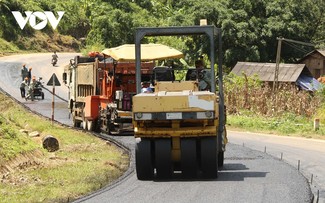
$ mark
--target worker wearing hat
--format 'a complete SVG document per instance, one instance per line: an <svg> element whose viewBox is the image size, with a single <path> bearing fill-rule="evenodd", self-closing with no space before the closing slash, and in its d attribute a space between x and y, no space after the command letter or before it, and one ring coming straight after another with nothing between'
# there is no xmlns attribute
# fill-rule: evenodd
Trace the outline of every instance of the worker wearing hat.
<svg viewBox="0 0 325 203"><path fill-rule="evenodd" d="M26 64L23 64L22 68L21 69L21 74L22 80L23 82L25 78L29 76L28 73L29 75L29 70L27 69Z"/></svg>
<svg viewBox="0 0 325 203"><path fill-rule="evenodd" d="M25 98L26 88L27 86L28 88L28 77L24 77L26 78L21 82L20 87L21 97L24 98Z"/></svg>
<svg viewBox="0 0 325 203"><path fill-rule="evenodd" d="M32 78L32 81L30 82L27 96L25 97L26 101L29 97L33 102L34 98L33 91L34 91L37 81L36 82L36 78L34 75Z"/></svg>
<svg viewBox="0 0 325 203"><path fill-rule="evenodd" d="M31 75L32 67L30 67L28 71L28 86L30 83L31 79Z"/></svg>
<svg viewBox="0 0 325 203"><path fill-rule="evenodd" d="M32 80L29 86L30 86L30 88L34 89L36 84L36 77L34 76L33 75Z"/></svg>

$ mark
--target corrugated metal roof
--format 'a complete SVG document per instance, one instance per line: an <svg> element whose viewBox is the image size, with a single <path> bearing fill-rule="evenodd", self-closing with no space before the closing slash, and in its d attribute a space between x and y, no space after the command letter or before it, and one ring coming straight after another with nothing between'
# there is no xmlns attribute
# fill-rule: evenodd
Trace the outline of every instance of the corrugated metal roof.
<svg viewBox="0 0 325 203"><path fill-rule="evenodd" d="M317 51L325 57L325 50L317 50Z"/></svg>
<svg viewBox="0 0 325 203"><path fill-rule="evenodd" d="M274 63L267 63L245 62L237 62L237 63L231 72L239 76L241 76L243 72L244 73L248 76L252 76L256 74L262 82L263 81L274 81L274 75L276 64ZM310 75L309 69L305 68L305 64L280 64L279 67L278 81L281 82L295 82L301 74L303 71L304 73L305 74Z"/></svg>
<svg viewBox="0 0 325 203"><path fill-rule="evenodd" d="M303 62L306 58L312 56L316 53L318 53L324 57L325 57L325 50L321 50L317 49L315 50L314 50L308 53L302 58L299 60L298 59L298 63L299 63Z"/></svg>

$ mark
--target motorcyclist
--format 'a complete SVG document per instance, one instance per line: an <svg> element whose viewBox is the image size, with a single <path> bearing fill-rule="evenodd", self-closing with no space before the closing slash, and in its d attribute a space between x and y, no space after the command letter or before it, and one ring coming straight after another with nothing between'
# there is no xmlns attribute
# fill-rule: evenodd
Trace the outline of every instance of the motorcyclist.
<svg viewBox="0 0 325 203"><path fill-rule="evenodd" d="M54 54L52 56L52 62L53 66L57 63L58 59L58 54L57 56L56 51L54 51Z"/></svg>

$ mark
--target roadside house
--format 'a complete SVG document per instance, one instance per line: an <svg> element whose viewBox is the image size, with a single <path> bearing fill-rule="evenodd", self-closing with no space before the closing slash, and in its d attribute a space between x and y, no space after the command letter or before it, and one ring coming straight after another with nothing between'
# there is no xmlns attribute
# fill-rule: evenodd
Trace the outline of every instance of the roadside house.
<svg viewBox="0 0 325 203"><path fill-rule="evenodd" d="M278 83L287 83L296 85L300 88L305 90L312 91L316 90L320 88L320 83L314 78L309 70L305 64L284 64L279 64ZM252 76L257 75L260 80L269 83L269 85L273 85L275 69L276 65L275 63L268 63L246 62L237 62L237 63L231 72L238 76L243 76L243 73L248 76Z"/></svg>
<svg viewBox="0 0 325 203"><path fill-rule="evenodd" d="M305 64L308 68L310 71L313 77L317 79L325 75L325 50L315 50L307 54L301 59L298 62L298 63Z"/></svg>

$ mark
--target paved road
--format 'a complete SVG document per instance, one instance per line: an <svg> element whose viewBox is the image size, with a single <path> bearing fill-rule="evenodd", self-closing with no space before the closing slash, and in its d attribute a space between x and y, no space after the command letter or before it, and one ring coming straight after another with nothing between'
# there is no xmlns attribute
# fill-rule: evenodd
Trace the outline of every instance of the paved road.
<svg viewBox="0 0 325 203"><path fill-rule="evenodd" d="M242 146L243 141L246 147L254 141L247 139L246 134L238 135L232 132L229 134L230 139L230 143L236 143L240 145L229 144L225 156L225 164L223 169L219 173L219 178L216 180L185 180L176 174L173 180L167 181L138 181L133 171L134 167L133 161L130 169L131 174L116 184L108 187L88 197L78 200L80 202L171 202L279 202L309 202L311 196L309 186L306 179L298 172L296 168L286 163L264 153L253 150ZM49 93L45 92L45 100L41 101L27 102L21 99L19 93L19 85L20 81L19 72L22 62L33 67L33 75L42 76L46 84L54 71L61 80L63 66L55 67L51 67L50 60L52 54L31 54L31 55L4 57L0 59L0 71L4 74L0 74L0 87L21 101L32 109L40 112L50 118L50 112L52 97ZM56 104L55 119L71 125L71 121L68 117L66 104L60 100L56 99ZM116 139L121 141L128 146L134 151L134 139L131 137L117 137ZM69 59L76 54L59 54L59 65L68 64ZM55 91L62 97L66 97L66 87L62 86ZM289 146L284 146L286 150L284 156L288 158L290 153L295 151ZM263 139L256 139L255 143L259 143L256 148L260 145L264 147ZM318 177L325 176L325 174L319 174ZM304 163L301 168L305 170ZM319 166L325 169L325 166L321 165Z"/></svg>
<svg viewBox="0 0 325 203"><path fill-rule="evenodd" d="M66 101L68 97L67 93L68 89L64 84L61 79L62 79L62 75L65 65L69 64L69 60L75 56L75 53L58 53L59 58L57 66L53 67L51 63L51 57L52 53L46 53L44 54L36 54L16 55L5 57L0 57L0 70L2 74L0 74L0 87L7 92L22 102L32 110L41 111L46 117L51 118L52 116L52 94L44 89L45 99L41 101L26 101L20 97L20 92L19 88L21 81L20 71L22 64L26 64L28 68L32 67L32 76L35 76L36 78L43 77L44 86L51 91L53 87L46 85L53 74L56 74L62 86L55 87L55 91L58 96ZM67 110L67 103L55 96L54 105L55 103L54 119L68 125L72 125L72 121L69 118L69 114Z"/></svg>
<svg viewBox="0 0 325 203"><path fill-rule="evenodd" d="M195 202L199 203L222 202L232 203L243 202L259 202L263 203L267 202L284 202L288 203L309 202L308 198L304 196L310 192L307 188L301 189L298 185L302 186L307 184L305 178L296 170L287 164L274 159L273 157L251 149L237 145L229 144L227 153L225 155L225 163L223 168L219 173L218 179L212 180L192 180L184 179L176 174L172 180L164 181L155 180L153 181L138 181L134 172L116 186L106 188L88 197L83 198L76 202L98 203L105 202L123 203L126 202L164 202L168 203L173 202ZM300 191L305 195L301 196Z"/></svg>
<svg viewBox="0 0 325 203"><path fill-rule="evenodd" d="M303 174L312 182L311 186L313 193L317 194L318 189L320 194L319 197L320 197L319 202L325 203L325 140L320 140L291 137L270 135L258 133L237 132L233 132L229 132L229 138L232 143L246 146L246 147L264 152L265 151L275 157L281 158L281 154L284 161L298 168L298 163L300 163L300 168Z"/></svg>

